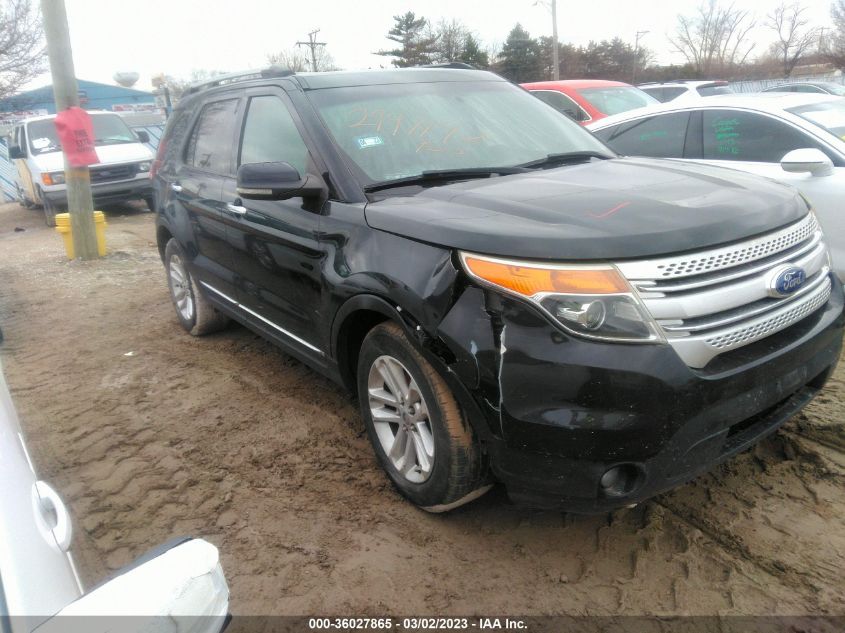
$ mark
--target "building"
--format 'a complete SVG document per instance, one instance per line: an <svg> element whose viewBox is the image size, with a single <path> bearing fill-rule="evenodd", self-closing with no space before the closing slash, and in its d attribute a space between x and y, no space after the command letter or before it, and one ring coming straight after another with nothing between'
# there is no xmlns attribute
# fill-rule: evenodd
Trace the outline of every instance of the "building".
<svg viewBox="0 0 845 633"><path fill-rule="evenodd" d="M80 106L86 109L95 110L128 111L159 111L155 97L152 93L135 89L83 80L78 80ZM0 119L20 118L13 116L17 113L38 114L51 114L56 112L52 85L31 90L0 100Z"/></svg>

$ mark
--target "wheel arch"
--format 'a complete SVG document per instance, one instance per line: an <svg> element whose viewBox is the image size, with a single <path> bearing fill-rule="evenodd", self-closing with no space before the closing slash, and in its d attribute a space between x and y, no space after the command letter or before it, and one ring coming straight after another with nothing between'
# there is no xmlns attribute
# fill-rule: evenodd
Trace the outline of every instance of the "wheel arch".
<svg viewBox="0 0 845 633"><path fill-rule="evenodd" d="M369 294L361 294L348 299L339 309L333 322L331 340L331 347L343 385L357 398L356 372L359 352L363 341L369 331L378 324L390 320L401 326L409 340L426 360L431 363L447 383L473 429L482 441L490 437L489 427L484 421L483 414L468 389L449 366L454 362L446 345L424 333L413 316L400 306L395 305L380 296Z"/></svg>

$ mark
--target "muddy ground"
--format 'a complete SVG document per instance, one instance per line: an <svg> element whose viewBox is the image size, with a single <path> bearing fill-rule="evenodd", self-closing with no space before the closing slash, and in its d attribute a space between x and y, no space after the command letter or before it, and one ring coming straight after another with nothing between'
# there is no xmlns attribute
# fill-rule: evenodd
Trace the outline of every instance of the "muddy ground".
<svg viewBox="0 0 845 633"><path fill-rule="evenodd" d="M39 213L10 204L0 207L0 355L39 473L61 491L75 516L75 557L89 587L152 546L180 534L202 535L220 548L236 614L272 614L845 614L845 362L816 401L772 438L700 479L636 508L605 516L577 517L512 507L500 489L449 515L427 515L400 499L378 469L353 401L342 390L238 325L208 338L192 338L181 330L169 301L163 271L153 241L153 215L128 207L108 212L109 257L93 263L66 262L58 234L44 226Z"/></svg>

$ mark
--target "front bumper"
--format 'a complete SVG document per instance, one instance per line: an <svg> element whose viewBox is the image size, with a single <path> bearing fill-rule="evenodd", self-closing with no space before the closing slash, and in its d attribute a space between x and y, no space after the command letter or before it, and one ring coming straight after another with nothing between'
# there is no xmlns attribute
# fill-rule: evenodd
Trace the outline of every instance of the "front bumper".
<svg viewBox="0 0 845 633"><path fill-rule="evenodd" d="M499 298L491 309L489 292L482 300L477 289L467 290L441 325L441 336L456 356L451 371L461 379L484 421L479 425L494 473L515 500L583 513L602 512L641 501L688 480L746 448L772 432L803 407L824 384L840 356L844 326L842 284L836 283L827 305L795 325L760 341L718 357L702 370L689 369L668 345L603 344L567 336L520 302ZM628 478L625 486L608 488L601 483L606 472L619 465Z"/></svg>
<svg viewBox="0 0 845 633"><path fill-rule="evenodd" d="M130 200L139 200L148 198L152 196L152 186L150 178L139 178L129 180L101 183L91 185L92 196L96 204L112 203ZM46 198L55 206L67 206L67 188L63 186L54 190L42 190L42 197Z"/></svg>

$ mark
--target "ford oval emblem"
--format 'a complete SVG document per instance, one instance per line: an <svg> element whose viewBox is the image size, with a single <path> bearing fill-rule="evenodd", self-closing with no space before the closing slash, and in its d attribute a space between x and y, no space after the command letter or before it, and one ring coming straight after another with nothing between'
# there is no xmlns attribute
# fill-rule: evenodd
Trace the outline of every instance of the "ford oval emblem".
<svg viewBox="0 0 845 633"><path fill-rule="evenodd" d="M775 270L768 285L768 292L770 296L781 298L788 296L794 293L802 287L806 280L806 273L803 268L791 265L785 265Z"/></svg>

